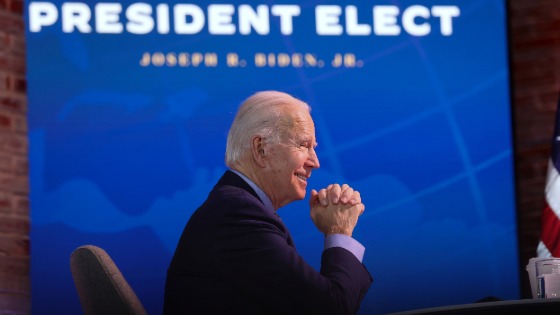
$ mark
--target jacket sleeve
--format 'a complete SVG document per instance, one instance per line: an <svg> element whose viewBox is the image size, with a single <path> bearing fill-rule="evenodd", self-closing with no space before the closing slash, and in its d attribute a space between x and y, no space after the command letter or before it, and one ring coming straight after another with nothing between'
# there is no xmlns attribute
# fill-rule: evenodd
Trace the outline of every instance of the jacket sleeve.
<svg viewBox="0 0 560 315"><path fill-rule="evenodd" d="M329 248L323 252L320 272L316 271L301 258L288 240L288 233L283 224L272 215L268 216L262 209L246 209L247 211L235 212L236 219L223 220L220 231L212 243L216 244L213 261L221 262L215 267L225 280L245 295L251 297L268 313L287 314L301 313L310 314L355 314L358 310L360 302L371 284L372 280L364 265L351 252L339 247ZM245 203L244 207L253 207Z"/></svg>

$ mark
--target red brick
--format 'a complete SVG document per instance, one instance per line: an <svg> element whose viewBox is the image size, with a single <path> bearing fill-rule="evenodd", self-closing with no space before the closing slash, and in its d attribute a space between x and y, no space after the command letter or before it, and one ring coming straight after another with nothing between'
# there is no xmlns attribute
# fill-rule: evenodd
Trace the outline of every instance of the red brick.
<svg viewBox="0 0 560 315"><path fill-rule="evenodd" d="M31 313L31 307L29 269L30 264L29 249L29 210L28 163L27 158L28 150L26 113L27 109L27 83L25 79L25 24L23 16L24 6L24 0L0 0L0 315L26 315Z"/></svg>
<svg viewBox="0 0 560 315"><path fill-rule="evenodd" d="M18 176L11 174L0 173L0 190L3 191L17 193L29 193L29 185L27 176Z"/></svg>
<svg viewBox="0 0 560 315"><path fill-rule="evenodd" d="M27 83L25 78L12 77L13 85L13 90L18 92L25 93L26 93L27 89Z"/></svg>
<svg viewBox="0 0 560 315"><path fill-rule="evenodd" d="M0 153L0 172L5 173L11 173L13 168L13 159L11 154L6 154Z"/></svg>
<svg viewBox="0 0 560 315"><path fill-rule="evenodd" d="M12 203L14 206L14 214L18 215L27 216L29 213L29 207L30 205L28 197L21 197L15 196L17 197L13 197Z"/></svg>
<svg viewBox="0 0 560 315"><path fill-rule="evenodd" d="M518 40L514 41L514 48L522 50L523 49L545 48L549 48L553 49L559 45L557 43L560 37L560 36L556 34L547 34L547 37L543 36L532 38L528 38L524 40Z"/></svg>
<svg viewBox="0 0 560 315"><path fill-rule="evenodd" d="M4 132L4 133L0 132L0 152L16 153L17 154L26 155L28 151L28 140L26 136L18 135L13 134Z"/></svg>
<svg viewBox="0 0 560 315"><path fill-rule="evenodd" d="M28 131L27 124L27 117L23 115L15 115L14 118L14 131L19 134L23 134L26 135Z"/></svg>
<svg viewBox="0 0 560 315"><path fill-rule="evenodd" d="M29 275L30 262L29 255L22 255L18 256L14 255L1 255L0 251L0 269L2 272L17 275Z"/></svg>
<svg viewBox="0 0 560 315"><path fill-rule="evenodd" d="M551 11L558 10L558 4L557 0L539 0L535 1L529 0L516 0L512 1L508 1L508 6L512 11L525 12L533 12L530 10L538 10L543 11L544 15L551 12Z"/></svg>
<svg viewBox="0 0 560 315"><path fill-rule="evenodd" d="M17 275L6 273L0 273L0 282L3 287L3 292L7 292L13 294L29 295L29 289L30 285L29 280L29 275Z"/></svg>
<svg viewBox="0 0 560 315"><path fill-rule="evenodd" d="M28 161L27 157L21 157L15 156L17 157L13 157L11 168L11 169L15 175L20 176L27 176L29 167L28 165Z"/></svg>
<svg viewBox="0 0 560 315"><path fill-rule="evenodd" d="M535 58L523 59L515 58L512 63L512 67L511 68L513 76L519 75L519 73L545 72L555 73L555 69L550 67L551 64L558 62L553 55L541 55L541 58ZM517 52L515 56L519 56Z"/></svg>
<svg viewBox="0 0 560 315"><path fill-rule="evenodd" d="M537 75L532 75L514 76L514 84L521 86L527 86L536 87L549 85L553 82L555 81L553 75L551 74L535 74Z"/></svg>
<svg viewBox="0 0 560 315"><path fill-rule="evenodd" d="M16 56L18 56L22 58L25 58L26 54L26 49L25 40L19 36L13 35L10 36L11 40L10 53L11 53Z"/></svg>
<svg viewBox="0 0 560 315"><path fill-rule="evenodd" d="M29 240L27 236L23 236L7 235L0 233L0 256L13 257L17 257L19 256L24 257L29 256ZM0 259L0 265L2 262Z"/></svg>
<svg viewBox="0 0 560 315"><path fill-rule="evenodd" d="M0 54L0 70L6 71L20 75L25 75L25 60L23 56L16 56L8 54Z"/></svg>
<svg viewBox="0 0 560 315"><path fill-rule="evenodd" d="M10 37L8 33L0 31L0 51L1 53L5 53L9 50L10 44Z"/></svg>
<svg viewBox="0 0 560 315"><path fill-rule="evenodd" d="M1 107L9 109L16 111L25 112L27 109L27 102L25 98L12 96L4 96L0 93L0 107Z"/></svg>
<svg viewBox="0 0 560 315"><path fill-rule="evenodd" d="M560 95L557 94L559 93L551 92L547 92L545 93L541 93L538 97L539 103L537 104L543 104L543 106L538 108L547 111L553 114L556 112L557 105Z"/></svg>
<svg viewBox="0 0 560 315"><path fill-rule="evenodd" d="M23 14L23 9L24 5L22 0L11 0L10 3L10 8L9 6L10 11L20 16Z"/></svg>
<svg viewBox="0 0 560 315"><path fill-rule="evenodd" d="M16 234L22 236L26 236L29 232L29 219L27 218L17 217L5 215L0 215L0 234L4 233L12 234Z"/></svg>
<svg viewBox="0 0 560 315"><path fill-rule="evenodd" d="M19 34L23 35L25 28L24 23L23 16L19 16L14 14L0 11L0 30L10 33Z"/></svg>
<svg viewBox="0 0 560 315"><path fill-rule="evenodd" d="M0 215L12 213L12 198L10 193L2 192L0 192Z"/></svg>
<svg viewBox="0 0 560 315"><path fill-rule="evenodd" d="M7 292L5 293L13 294L28 295L30 286L29 276L25 275L18 275L0 272L0 282L2 285L2 292Z"/></svg>
<svg viewBox="0 0 560 315"><path fill-rule="evenodd" d="M10 115L0 113L0 130L9 130L11 129L13 125L12 118Z"/></svg>
<svg viewBox="0 0 560 315"><path fill-rule="evenodd" d="M25 314L30 311L30 296L22 294L10 294L2 293L0 296L0 315L8 315Z"/></svg>

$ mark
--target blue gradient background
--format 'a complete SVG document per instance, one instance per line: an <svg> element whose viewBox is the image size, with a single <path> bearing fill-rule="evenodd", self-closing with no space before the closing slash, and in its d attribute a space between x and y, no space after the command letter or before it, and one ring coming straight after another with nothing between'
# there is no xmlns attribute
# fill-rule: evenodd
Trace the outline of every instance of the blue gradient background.
<svg viewBox="0 0 560 315"><path fill-rule="evenodd" d="M452 304L469 303L490 295L506 299L519 298L519 289L505 5L504 1L472 0L354 2L311 1L300 3L302 14L294 20L294 33L290 36L279 36L278 23L272 23L270 35L210 36L206 30L196 35L62 34L60 22L38 33L27 32L27 52L31 186L31 277L34 314L75 314L81 311L69 269L69 254L78 246L91 243L104 248L110 254L151 314L161 314L166 269L185 223L225 170L223 160L227 131L239 104L254 91L269 89L284 90L311 104L319 143L318 152L322 167L310 179L310 188L321 188L332 182L348 183L361 192L366 208L354 236L367 247L364 262L375 280L361 307L360 314L374 314ZM430 20L432 33L424 37L411 37L405 32L393 37L363 36L316 36L314 25L314 6L324 3L359 6L360 22L371 23L371 6L384 4L397 5L402 9L412 5L458 5L462 15L454 20L452 37L441 36L437 19ZM228 68L223 61L229 51L248 58L257 52L312 52L325 59L335 53L353 53L365 64L360 68L259 68L250 65L244 68ZM299 253L318 269L323 239L310 222L306 200L285 207L278 212L294 236ZM217 68L141 67L138 63L143 52L216 52L221 58ZM206 8L206 2L190 1ZM252 5L273 3L248 1ZM133 2L123 1L123 8Z"/></svg>

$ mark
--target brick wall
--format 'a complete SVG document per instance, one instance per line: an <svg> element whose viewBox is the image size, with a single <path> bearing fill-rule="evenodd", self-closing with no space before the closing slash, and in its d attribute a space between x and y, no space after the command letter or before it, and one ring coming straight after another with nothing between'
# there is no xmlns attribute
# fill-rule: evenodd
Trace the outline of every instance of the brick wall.
<svg viewBox="0 0 560 315"><path fill-rule="evenodd" d="M28 147L26 114L27 108L25 66L25 48L23 10L23 0L0 0L0 315L9 314L29 314L31 307L29 269L29 226L28 175Z"/></svg>
<svg viewBox="0 0 560 315"><path fill-rule="evenodd" d="M535 251L540 237L540 218L544 205L544 187L556 112L557 102L560 95L560 0L509 0L510 32L510 49L512 93L512 99L514 106L514 131L518 202L518 219L520 260L523 297L530 298L528 277L524 268L530 258L536 255Z"/></svg>
<svg viewBox="0 0 560 315"><path fill-rule="evenodd" d="M519 213L518 212L521 274L524 297L531 297L524 268L529 258L534 256L540 232L540 215L544 206L543 191L557 101L560 94L560 0L509 0L511 58L512 98L514 106L514 137L516 144L515 154ZM0 314L30 314L29 249L28 163L27 156L28 151L26 113L25 44L22 0L0 0Z"/></svg>

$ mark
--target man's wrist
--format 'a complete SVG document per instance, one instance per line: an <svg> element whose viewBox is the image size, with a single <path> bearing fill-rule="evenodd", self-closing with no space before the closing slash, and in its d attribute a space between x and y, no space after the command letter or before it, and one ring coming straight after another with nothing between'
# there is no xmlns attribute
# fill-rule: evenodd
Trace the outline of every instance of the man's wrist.
<svg viewBox="0 0 560 315"><path fill-rule="evenodd" d="M332 235L337 235L341 234L350 237L352 237L353 228L351 229L344 229L343 227L336 225L332 226L331 226L326 229L325 236Z"/></svg>

